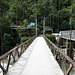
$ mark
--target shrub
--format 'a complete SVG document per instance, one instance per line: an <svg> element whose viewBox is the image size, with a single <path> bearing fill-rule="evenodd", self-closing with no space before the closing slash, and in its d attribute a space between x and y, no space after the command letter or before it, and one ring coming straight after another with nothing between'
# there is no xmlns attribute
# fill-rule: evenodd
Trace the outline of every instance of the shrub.
<svg viewBox="0 0 75 75"><path fill-rule="evenodd" d="M28 37L24 36L25 37L21 37L21 43L22 43L31 38L31 36Z"/></svg>
<svg viewBox="0 0 75 75"><path fill-rule="evenodd" d="M54 43L56 42L56 40L55 35L47 34L44 35L48 38L48 39Z"/></svg>

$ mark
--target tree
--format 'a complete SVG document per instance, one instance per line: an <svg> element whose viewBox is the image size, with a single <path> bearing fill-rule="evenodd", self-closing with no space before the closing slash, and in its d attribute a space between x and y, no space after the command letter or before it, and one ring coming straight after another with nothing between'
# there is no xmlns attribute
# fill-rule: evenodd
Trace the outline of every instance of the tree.
<svg viewBox="0 0 75 75"><path fill-rule="evenodd" d="M23 26L26 27L27 27L28 23L28 20L26 18L23 22Z"/></svg>
<svg viewBox="0 0 75 75"><path fill-rule="evenodd" d="M31 0L0 0L0 30L3 29L2 30L2 38L5 33L10 34L11 34L10 31L10 26L13 24L18 25L18 22L22 22L20 23L24 26L23 27L28 25L28 22L35 22L35 16L38 15L43 15L41 16L45 15L46 19L46 25L51 27L52 29L53 27L53 31L56 32L57 32L57 31L59 27L60 32L61 30L65 30L70 29L69 20L70 20L71 4L71 0L33 0L35 1ZM72 29L75 29L75 9L74 11L75 7L75 1L73 2L73 6L72 21ZM37 31L41 31L40 30L42 31L42 27L43 22L42 19L39 19L38 22L38 26L39 30ZM1 31L0 31L0 35L1 35Z"/></svg>
<svg viewBox="0 0 75 75"><path fill-rule="evenodd" d="M0 54L2 51L2 20L1 22L3 14L5 14L7 10L8 11L9 10L9 6L8 3L2 0L0 0Z"/></svg>
<svg viewBox="0 0 75 75"><path fill-rule="evenodd" d="M2 41L3 49L3 53L7 52L9 50L15 46L15 42L13 37L9 34L5 33L3 36L3 40L2 38L3 42Z"/></svg>

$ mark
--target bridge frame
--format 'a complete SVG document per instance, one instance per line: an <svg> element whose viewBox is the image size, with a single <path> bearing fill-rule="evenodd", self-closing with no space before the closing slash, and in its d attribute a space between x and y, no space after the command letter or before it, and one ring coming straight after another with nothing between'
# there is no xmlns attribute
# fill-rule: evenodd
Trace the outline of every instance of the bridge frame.
<svg viewBox="0 0 75 75"><path fill-rule="evenodd" d="M0 58L0 68L2 69L3 73L3 75L5 75L8 71L8 70L10 67L10 65L13 65L18 59L27 48L35 38L37 36L34 36L34 37L28 40L22 44L14 48L2 56ZM45 39L47 43L53 54L55 58L59 64L61 68L64 73L64 75L69 75L71 71L75 66L75 62L68 56L64 54L61 50L62 49L60 49L47 38L44 36ZM8 62L6 66L3 64L7 61ZM12 59L10 58L13 58L13 61ZM12 64L11 61L11 60L12 60Z"/></svg>

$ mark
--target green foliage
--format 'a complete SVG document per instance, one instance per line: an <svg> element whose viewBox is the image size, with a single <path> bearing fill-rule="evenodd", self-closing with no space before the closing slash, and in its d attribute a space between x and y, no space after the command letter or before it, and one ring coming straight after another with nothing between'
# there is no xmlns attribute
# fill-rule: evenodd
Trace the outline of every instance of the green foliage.
<svg viewBox="0 0 75 75"><path fill-rule="evenodd" d="M46 37L54 43L56 42L56 40L55 35L49 34L45 34Z"/></svg>
<svg viewBox="0 0 75 75"><path fill-rule="evenodd" d="M60 29L63 30L69 30L70 29L70 25L69 25L68 21L65 20L65 22L64 20L60 26Z"/></svg>
<svg viewBox="0 0 75 75"><path fill-rule="evenodd" d="M22 43L31 38L31 36L28 37L24 36L25 37L21 37L21 43Z"/></svg>
<svg viewBox="0 0 75 75"><path fill-rule="evenodd" d="M54 32L58 29L58 26L60 30L65 30L70 28L68 27L69 25L70 17L72 10L71 11L72 6L71 8L72 1L70 0L34 0L36 1L30 0L9 0L11 1L7 0L8 1L4 0L1 0L0 5L1 3L1 7L0 8L2 9L0 9L3 15L6 14L4 17L9 17L8 21L9 20L15 24L17 24L19 20L25 27L28 23L29 22L35 22L35 15L43 15L41 16L45 15L46 17L46 25L50 26L52 27ZM75 19L75 14L74 16L75 12L74 10L75 8L75 0L73 3L73 14L72 12L73 19ZM40 20L38 20L38 24L41 25L42 25L42 19ZM63 23L65 22L67 24L66 27L68 28L65 28L65 23L64 25ZM73 21L73 27L75 27L74 21L75 21L75 20L74 20Z"/></svg>
<svg viewBox="0 0 75 75"><path fill-rule="evenodd" d="M59 30L69 30L70 28L71 22L72 24L72 29L75 29L75 1L73 0L73 4L71 0L33 0L35 1L31 0L0 0L0 27L2 30L2 37L3 37L5 33L10 34L11 34L10 30L10 26L13 24L19 25L20 23L22 26L23 27L19 27L17 28L19 36L17 37L22 38L20 37L24 34L23 33L27 35L28 36L30 35L27 33L32 31L30 30L29 32L28 30L26 34L25 31L24 32L23 28L28 25L28 21L29 23L31 22L35 22L35 15L41 15L41 16L45 15L46 18L45 23L46 21L46 26L51 26L49 27L53 28L54 33L55 31L57 32L59 26ZM43 27L43 23L42 19L38 19L38 33L42 33L43 28L42 25ZM35 26L32 30L35 34ZM48 37L51 35L47 35ZM0 34L1 36L1 32ZM70 19L71 18L73 19Z"/></svg>
<svg viewBox="0 0 75 75"><path fill-rule="evenodd" d="M0 0L0 16L2 16L5 12L9 10L9 6L8 2L4 2L3 0Z"/></svg>
<svg viewBox="0 0 75 75"><path fill-rule="evenodd" d="M15 42L13 37L9 34L5 33L3 36L2 42L3 50L4 53L8 51L15 46Z"/></svg>
<svg viewBox="0 0 75 75"><path fill-rule="evenodd" d="M3 17L2 19L1 17L1 21L2 27L1 25L2 29L2 35L4 35L6 33L10 34L10 20L7 19Z"/></svg>
<svg viewBox="0 0 75 75"><path fill-rule="evenodd" d="M14 45L13 41L14 41L12 36L9 34L5 33L3 36L3 46L6 46L9 45L7 46Z"/></svg>
<svg viewBox="0 0 75 75"><path fill-rule="evenodd" d="M28 20L26 18L23 22L23 26L26 27L27 27L28 23Z"/></svg>
<svg viewBox="0 0 75 75"><path fill-rule="evenodd" d="M23 32L24 32L23 27L17 27L17 31L20 37L22 36Z"/></svg>

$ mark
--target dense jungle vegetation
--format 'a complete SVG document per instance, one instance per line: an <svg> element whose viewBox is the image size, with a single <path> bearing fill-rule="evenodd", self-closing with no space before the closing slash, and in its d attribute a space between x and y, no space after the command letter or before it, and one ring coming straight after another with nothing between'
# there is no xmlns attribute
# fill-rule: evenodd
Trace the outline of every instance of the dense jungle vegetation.
<svg viewBox="0 0 75 75"><path fill-rule="evenodd" d="M10 26L14 24L18 25L18 23L19 21L21 25L26 25L31 22L35 22L35 16L37 15L41 15L41 16L45 15L46 19L46 26L48 26L52 28L53 30L53 32L58 32L64 30L70 30L70 23L71 23L70 21L72 20L72 29L75 29L75 1L73 0L0 0L0 37L3 37L1 38L3 39L0 38L1 42L0 40L1 43L0 44L1 44L5 47L10 46L15 46L16 44L15 40L16 41L17 41L13 35L11 35L11 30ZM42 19L38 19L38 26L41 30L42 23L43 23ZM20 37L15 37L18 38Z"/></svg>

